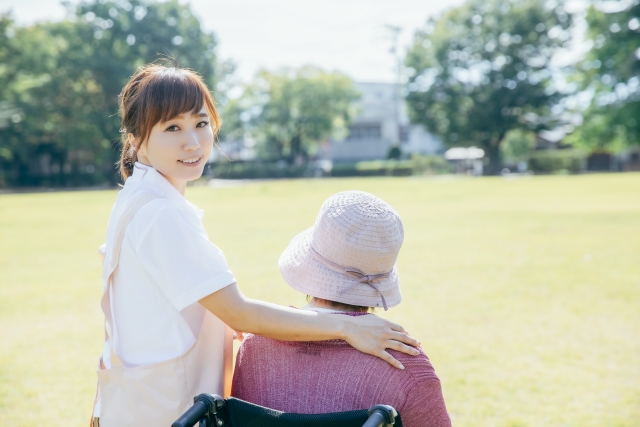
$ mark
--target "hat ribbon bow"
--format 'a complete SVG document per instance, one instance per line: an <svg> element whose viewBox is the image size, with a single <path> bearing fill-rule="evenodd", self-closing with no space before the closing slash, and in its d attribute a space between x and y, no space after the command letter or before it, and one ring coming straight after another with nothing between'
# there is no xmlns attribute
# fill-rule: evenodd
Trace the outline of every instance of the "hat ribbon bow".
<svg viewBox="0 0 640 427"><path fill-rule="evenodd" d="M321 255L312 247L309 248L313 256L319 261L328 267L333 270L359 280L353 283L345 289L339 292L340 295L346 293L355 287L360 284L365 284L376 290L379 294L385 311L389 310L388 309L384 296L377 286L373 282L377 280L384 279L390 277L392 270L386 273L374 275L368 275L356 268L352 267L345 267L326 258Z"/></svg>

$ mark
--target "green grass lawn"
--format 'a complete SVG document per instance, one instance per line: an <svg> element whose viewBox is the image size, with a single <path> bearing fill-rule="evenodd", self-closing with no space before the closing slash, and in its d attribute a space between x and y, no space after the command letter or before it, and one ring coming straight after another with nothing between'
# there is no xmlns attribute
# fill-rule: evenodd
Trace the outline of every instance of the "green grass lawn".
<svg viewBox="0 0 640 427"><path fill-rule="evenodd" d="M369 191L385 199L399 211L405 223L405 241L399 261L404 302L383 315L401 323L422 342L440 377L454 426L521 427L527 426L636 427L640 419L640 174L602 175L537 177L512 180L500 178L462 179L388 178L308 180L253 183L237 188L189 188L187 197L206 211L204 223L212 241L222 248L244 292L249 296L284 304L302 305L305 298L281 281L277 267L278 256L294 235L312 225L321 203L331 194L348 188ZM0 426L74 426L87 424L95 389L95 367L102 344L102 315L99 304L101 285L97 248L102 242L115 191L1 195L0 200Z"/></svg>

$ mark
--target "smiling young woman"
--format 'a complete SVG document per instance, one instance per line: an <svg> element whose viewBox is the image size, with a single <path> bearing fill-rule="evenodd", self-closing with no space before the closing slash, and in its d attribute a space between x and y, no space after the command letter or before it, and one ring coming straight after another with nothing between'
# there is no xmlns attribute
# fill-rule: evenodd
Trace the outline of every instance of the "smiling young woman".
<svg viewBox="0 0 640 427"><path fill-rule="evenodd" d="M359 350L381 358L398 368L404 367L385 350L392 349L415 355L417 342L399 325L373 316L351 317L296 310L246 298L241 292L221 250L210 242L201 222L204 213L184 198L187 183L200 177L213 147L220 122L212 96L199 75L191 70L151 65L138 70L120 94L123 141L120 169L125 184L118 195L109 220L105 245L100 248L103 259L103 297L101 302L105 317L105 342L98 370L98 390L91 424L104 426L169 425L192 404L192 397L202 392L224 394L230 360L225 358L225 349L230 351L228 328L282 340L301 341L343 339Z"/></svg>
<svg viewBox="0 0 640 427"><path fill-rule="evenodd" d="M201 176L214 144L214 139L220 125L220 119L213 98L200 76L189 70L152 65L140 69L121 93L121 107L123 143L120 165L121 174L124 180L132 175L135 161L155 168L184 195L186 182L195 180Z"/></svg>

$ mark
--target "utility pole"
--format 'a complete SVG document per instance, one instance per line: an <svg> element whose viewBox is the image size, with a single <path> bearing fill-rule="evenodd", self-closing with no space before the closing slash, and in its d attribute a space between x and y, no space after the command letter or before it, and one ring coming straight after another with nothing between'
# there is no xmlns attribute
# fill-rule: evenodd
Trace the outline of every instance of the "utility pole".
<svg viewBox="0 0 640 427"><path fill-rule="evenodd" d="M396 83L394 84L393 97L394 119L396 127L394 145L400 146L401 142L400 133L400 110L399 106L400 102L400 90L402 82L401 80L402 68L402 61L399 43L399 36L402 30L401 26L385 25L390 34L392 45L389 51L392 55L395 61Z"/></svg>

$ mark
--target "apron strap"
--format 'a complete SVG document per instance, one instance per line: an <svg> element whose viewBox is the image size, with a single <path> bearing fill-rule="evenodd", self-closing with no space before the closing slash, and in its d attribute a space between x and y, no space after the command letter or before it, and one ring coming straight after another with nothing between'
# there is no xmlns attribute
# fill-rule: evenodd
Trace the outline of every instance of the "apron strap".
<svg viewBox="0 0 640 427"><path fill-rule="evenodd" d="M105 316L104 329L105 343L109 342L111 368L117 368L123 366L122 362L115 352L113 346L113 341L115 326L112 315L111 304L111 290L114 272L118 266L120 253L122 244L127 227L133 217L140 208L151 200L163 197L156 194L147 193L131 201L125 208L117 225L115 236L113 243L111 261L107 262L108 268L106 278L107 284L101 300L101 306ZM103 369L104 365L101 358L100 364Z"/></svg>

